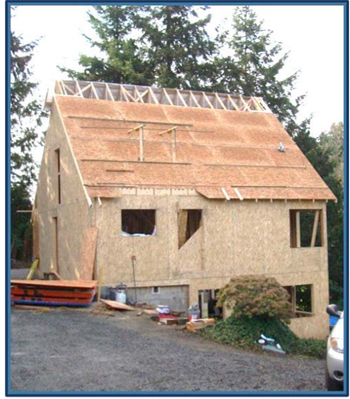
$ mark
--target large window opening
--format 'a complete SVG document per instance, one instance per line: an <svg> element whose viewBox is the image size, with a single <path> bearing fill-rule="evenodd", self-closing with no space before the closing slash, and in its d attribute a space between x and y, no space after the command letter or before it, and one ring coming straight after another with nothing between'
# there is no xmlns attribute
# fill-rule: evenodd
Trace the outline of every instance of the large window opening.
<svg viewBox="0 0 350 399"><path fill-rule="evenodd" d="M296 318L299 317L305 317L312 316L312 285L299 285L295 286L288 286L284 287L290 296L290 301L292 305L292 317Z"/></svg>
<svg viewBox="0 0 350 399"><path fill-rule="evenodd" d="M290 243L292 248L307 247L319 247L323 246L322 229L322 224L323 220L322 210L290 210Z"/></svg>
<svg viewBox="0 0 350 399"><path fill-rule="evenodd" d="M122 210L122 236L154 236L156 233L156 210Z"/></svg>
<svg viewBox="0 0 350 399"><path fill-rule="evenodd" d="M178 223L179 229L178 228L179 236L179 248L181 248L195 233L202 225L202 210L194 209L189 210L180 210L179 213Z"/></svg>

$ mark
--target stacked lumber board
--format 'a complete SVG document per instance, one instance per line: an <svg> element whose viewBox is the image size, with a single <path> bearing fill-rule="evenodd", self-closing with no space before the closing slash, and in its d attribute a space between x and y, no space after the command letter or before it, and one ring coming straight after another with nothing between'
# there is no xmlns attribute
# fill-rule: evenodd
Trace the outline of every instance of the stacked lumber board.
<svg viewBox="0 0 350 399"><path fill-rule="evenodd" d="M109 307L119 311L122 310L137 310L133 307L132 307L120 302L111 300L100 299L100 301Z"/></svg>
<svg viewBox="0 0 350 399"><path fill-rule="evenodd" d="M215 323L215 319L211 318L206 318L208 319L197 319L186 323L186 327L188 331L195 332L196 332L196 330L205 328L210 325L214 325Z"/></svg>
<svg viewBox="0 0 350 399"><path fill-rule="evenodd" d="M11 302L15 304L34 305L57 306L90 306L92 302L95 293L96 281L82 281L60 280L55 281L47 280L11 280Z"/></svg>

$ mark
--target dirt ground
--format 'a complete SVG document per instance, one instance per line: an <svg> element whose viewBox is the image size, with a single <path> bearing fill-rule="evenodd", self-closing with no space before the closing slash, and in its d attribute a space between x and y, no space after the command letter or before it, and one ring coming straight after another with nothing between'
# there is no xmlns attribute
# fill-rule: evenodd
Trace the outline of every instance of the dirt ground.
<svg viewBox="0 0 350 399"><path fill-rule="evenodd" d="M199 393L204 391L215 393L249 391L267 392L272 391L292 391L298 393L309 391L325 391L324 378L325 361L307 358L247 352L205 340L199 336L180 329L176 326L159 325L145 315L137 316L135 312L117 312L114 317L92 314L87 310L74 310L66 308L58 308L43 313L13 308L11 312L11 382L10 393L17 394L28 392L64 393L73 392L129 393L134 392L180 392Z"/></svg>

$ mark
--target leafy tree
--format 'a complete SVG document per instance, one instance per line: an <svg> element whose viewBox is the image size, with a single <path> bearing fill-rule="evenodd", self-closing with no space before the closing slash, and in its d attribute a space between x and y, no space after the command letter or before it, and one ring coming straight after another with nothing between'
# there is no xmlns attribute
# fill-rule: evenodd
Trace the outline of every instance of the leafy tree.
<svg viewBox="0 0 350 399"><path fill-rule="evenodd" d="M149 8L149 15L142 21L142 39L145 45L145 51L147 60L155 74L155 84L161 87L184 89L200 89L204 87L208 71L211 57L215 50L215 43L209 36L206 29L212 16L208 15L204 19L199 19L197 12L193 6L158 6ZM203 10L208 9L204 6Z"/></svg>
<svg viewBox="0 0 350 399"><path fill-rule="evenodd" d="M12 32L11 37L11 139L11 222L12 257L29 260L31 256L31 233L30 214L19 214L17 210L31 210L30 190L36 178L36 166L33 155L33 151L40 143L39 129L42 124L41 118L44 116L40 103L32 97L37 86L36 83L31 82L32 71L29 65L33 56L33 51L38 42L23 43L23 39Z"/></svg>
<svg viewBox="0 0 350 399"><path fill-rule="evenodd" d="M246 317L250 318L254 317L265 318L277 318L284 321L289 322L291 315L291 305L288 292L273 278L269 278L262 276L244 276L242 277L232 278L229 283L220 290L218 294L218 306L225 306L230 309L233 309L233 313L235 317Z"/></svg>
<svg viewBox="0 0 350 399"><path fill-rule="evenodd" d="M140 38L138 32L138 26L141 22L142 18L141 16L146 8L134 6L95 6L93 11L88 12L89 21L98 38L94 39L84 35L92 48L97 48L102 55L96 56L80 55L79 63L83 70L81 72L60 66L60 70L67 72L70 77L82 80L93 81L104 81L114 83L130 83L134 84L147 85L152 83L153 73L142 55L140 45Z"/></svg>

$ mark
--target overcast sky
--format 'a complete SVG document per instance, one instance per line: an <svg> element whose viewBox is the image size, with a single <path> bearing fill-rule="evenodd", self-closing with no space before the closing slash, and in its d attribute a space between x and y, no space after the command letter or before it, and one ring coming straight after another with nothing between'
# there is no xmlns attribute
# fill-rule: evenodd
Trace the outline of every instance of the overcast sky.
<svg viewBox="0 0 350 399"><path fill-rule="evenodd" d="M343 95L344 91L343 74L343 8L338 6L252 6L259 18L265 21L264 27L273 31L273 39L282 43L283 52L290 52L283 74L287 76L299 70L300 74L296 89L297 94L307 93L305 104L302 108L300 114L301 118L314 114L311 126L311 132L315 137L324 131L328 131L332 123L343 121ZM57 69L57 65L73 68L77 68L79 54L87 54L92 51L82 34L91 34L91 28L87 21L86 6L32 6L18 6L13 19L11 29L17 33L23 35L23 40L27 42L42 37L35 51L33 62L34 79L40 83L40 93L43 99L47 89L53 80L67 77ZM212 29L219 24L224 24L224 17L230 17L233 13L234 6L214 6L212 10Z"/></svg>

